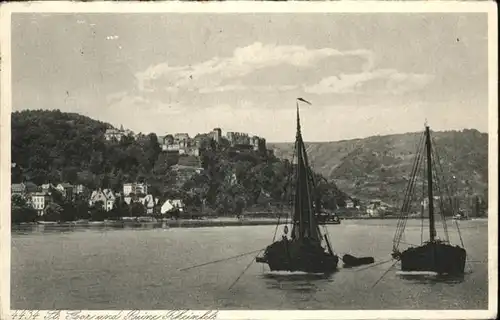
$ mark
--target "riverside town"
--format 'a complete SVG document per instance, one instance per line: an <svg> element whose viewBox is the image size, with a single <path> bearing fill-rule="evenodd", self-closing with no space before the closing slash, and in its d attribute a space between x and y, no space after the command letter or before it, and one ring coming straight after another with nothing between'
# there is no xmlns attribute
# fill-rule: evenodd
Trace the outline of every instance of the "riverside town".
<svg viewBox="0 0 500 320"><path fill-rule="evenodd" d="M191 137L186 133L176 133L159 136L155 134L135 134L130 130L113 128L109 125L75 114L62 113L58 111L24 111L13 113L14 136L11 191L13 224L28 223L51 224L55 223L86 224L165 221L182 219L197 220L210 218L240 224L249 219L262 224L273 223L289 206L283 203L283 191L286 186L286 176L291 167L290 161L277 158L274 149L267 146L265 138L238 132L228 132L223 136L221 128ZM341 219L358 218L389 218L398 216L394 200L367 197L359 198L340 191L334 183L318 173L318 192L324 213ZM483 195L471 192L461 193L455 190L454 201L461 206L463 216L485 216L486 203ZM66 138L36 132L51 126L68 133ZM39 123L30 127L24 135L16 135L28 119ZM38 149L44 145L54 146L50 152ZM418 218L421 214L416 211L410 214ZM35 153L32 157L24 157L30 151ZM35 137L28 141L25 136ZM428 205L425 198L422 206Z"/></svg>

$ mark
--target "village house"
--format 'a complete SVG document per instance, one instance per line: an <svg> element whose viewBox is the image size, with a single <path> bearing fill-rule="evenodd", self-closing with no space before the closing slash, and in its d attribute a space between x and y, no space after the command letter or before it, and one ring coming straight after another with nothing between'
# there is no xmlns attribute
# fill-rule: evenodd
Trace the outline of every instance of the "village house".
<svg viewBox="0 0 500 320"><path fill-rule="evenodd" d="M57 187L55 186L54 185L50 183L45 183L47 184L42 184L41 187L42 191L45 192L49 191L50 189L54 189Z"/></svg>
<svg viewBox="0 0 500 320"><path fill-rule="evenodd" d="M132 193L128 195L123 197L124 202L128 205L132 205L131 204L139 201L140 197Z"/></svg>
<svg viewBox="0 0 500 320"><path fill-rule="evenodd" d="M111 129L107 129L104 136L107 141L115 140L120 141L123 136L129 136L127 135L133 136L133 132L130 130L125 130L124 131L123 126L121 126L120 129L116 129L112 128Z"/></svg>
<svg viewBox="0 0 500 320"><path fill-rule="evenodd" d="M122 140L121 139L124 135L125 134L116 129L107 129L105 133L105 139L108 141L115 139L118 141Z"/></svg>
<svg viewBox="0 0 500 320"><path fill-rule="evenodd" d="M172 211L177 209L182 212L184 207L182 200L176 199L167 199L163 204L160 209L160 213L163 214L165 214Z"/></svg>
<svg viewBox="0 0 500 320"><path fill-rule="evenodd" d="M43 215L47 206L50 202L51 197L49 193L47 192L36 192L31 195L31 197L30 202L32 207L36 210L39 216Z"/></svg>
<svg viewBox="0 0 500 320"><path fill-rule="evenodd" d="M162 141L164 145L170 145L174 144L174 139L173 135L169 134L168 134L162 138Z"/></svg>
<svg viewBox="0 0 500 320"><path fill-rule="evenodd" d="M370 201L366 208L366 213L371 216L374 217L380 216L389 213L392 208L390 205L384 202L379 199L375 199Z"/></svg>
<svg viewBox="0 0 500 320"><path fill-rule="evenodd" d="M62 194L65 199L72 199L74 192L74 186L69 183L61 183L57 185L56 188Z"/></svg>
<svg viewBox="0 0 500 320"><path fill-rule="evenodd" d="M22 182L24 183L12 184L11 185L11 195L18 195L25 198L28 197L31 193L36 192L38 188L37 185L31 182Z"/></svg>
<svg viewBox="0 0 500 320"><path fill-rule="evenodd" d="M26 186L23 184L25 183L19 183L15 184L11 184L11 195L15 195L24 196L24 195L26 191Z"/></svg>
<svg viewBox="0 0 500 320"><path fill-rule="evenodd" d="M138 195L146 195L148 192L148 188L147 184L143 183L139 183L135 182L137 183L127 183L123 184L123 194L124 196L128 196L132 193Z"/></svg>
<svg viewBox="0 0 500 320"><path fill-rule="evenodd" d="M113 209L116 199L115 195L113 194L112 190L108 189L102 189L104 190L99 189L92 192L89 202L89 205L92 206L96 205L98 202L102 202L102 207L105 211L109 211Z"/></svg>
<svg viewBox="0 0 500 320"><path fill-rule="evenodd" d="M78 184L73 186L73 194L76 195L80 195L85 196L85 195L87 192L87 188L81 184Z"/></svg>
<svg viewBox="0 0 500 320"><path fill-rule="evenodd" d="M154 214L154 209L155 207L158 203L159 198L155 198L150 194L147 195L138 199L144 205L146 212L147 215L151 215Z"/></svg>
<svg viewBox="0 0 500 320"><path fill-rule="evenodd" d="M175 133L173 137L174 137L174 143L182 143L187 144L190 140L189 134L187 133Z"/></svg>
<svg viewBox="0 0 500 320"><path fill-rule="evenodd" d="M354 208L354 201L350 199L347 199L345 202L346 205L344 206L347 208Z"/></svg>
<svg viewBox="0 0 500 320"><path fill-rule="evenodd" d="M141 203L145 208L147 214L153 214L155 206L158 204L159 199L154 197L150 194L141 196L137 196L137 195L132 194L127 196L123 197L124 202L129 206L134 203Z"/></svg>

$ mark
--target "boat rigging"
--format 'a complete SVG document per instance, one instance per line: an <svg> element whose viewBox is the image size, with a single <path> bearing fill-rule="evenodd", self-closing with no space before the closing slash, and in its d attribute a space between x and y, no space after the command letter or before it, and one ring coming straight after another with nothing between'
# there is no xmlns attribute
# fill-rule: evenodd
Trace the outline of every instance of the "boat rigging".
<svg viewBox="0 0 500 320"><path fill-rule="evenodd" d="M420 140L408 185L405 194L400 217L397 224L397 229L393 241L393 248L392 257L401 262L401 271L414 271L435 272L439 274L464 274L467 252L464 248L458 224L456 224L461 243L461 246L450 244L445 215L454 209L448 190L438 175L442 169L439 157L433 145L429 126L425 126L425 131ZM420 202L422 223L421 246L411 246L405 250L400 250L401 241L406 225L407 220L412 208L412 202L416 188L420 181L422 188L422 195L424 199ZM436 229L436 222L435 205L436 201L443 227L443 239L439 238ZM427 208L427 216L429 228L428 239L425 243L423 234L425 217L425 208ZM423 178L419 181L418 176L419 168L423 174ZM443 193L448 193L448 197L444 197ZM435 197L435 193L440 194Z"/></svg>
<svg viewBox="0 0 500 320"><path fill-rule="evenodd" d="M339 258L333 251L327 231L321 232L317 218L319 211L319 203L315 203L313 195L316 189L316 182L309 165L308 158L301 131L299 107L298 101L312 104L302 98L298 98L296 103L297 113L297 124L294 159L296 155L296 165L292 159L292 166L295 171L295 188L292 203L292 226L290 238L288 236L288 227L284 228L284 232L281 239L270 244L265 250L264 255L256 258L256 262L267 264L272 271L298 271L310 273L331 273L337 270Z"/></svg>

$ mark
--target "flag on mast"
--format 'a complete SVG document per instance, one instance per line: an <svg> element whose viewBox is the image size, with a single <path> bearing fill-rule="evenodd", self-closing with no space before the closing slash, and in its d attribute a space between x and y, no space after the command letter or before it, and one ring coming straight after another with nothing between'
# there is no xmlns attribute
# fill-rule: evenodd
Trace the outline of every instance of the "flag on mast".
<svg viewBox="0 0 500 320"><path fill-rule="evenodd" d="M298 101L301 101L307 103L307 104L312 105L310 102L302 98L297 98Z"/></svg>

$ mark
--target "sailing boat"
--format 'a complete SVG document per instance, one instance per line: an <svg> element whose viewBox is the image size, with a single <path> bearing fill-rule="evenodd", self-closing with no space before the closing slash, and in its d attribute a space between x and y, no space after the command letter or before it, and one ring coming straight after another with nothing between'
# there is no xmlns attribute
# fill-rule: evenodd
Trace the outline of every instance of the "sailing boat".
<svg viewBox="0 0 500 320"><path fill-rule="evenodd" d="M297 128L295 146L295 154L297 161L295 168L295 177L296 181L293 202L293 214L291 236L288 237L288 226L284 226L284 232L281 240L274 242L265 249L263 256L257 257L255 262L267 264L271 271L299 271L309 273L322 273L326 274L333 273L337 268L339 258L332 250L327 233L322 234L320 230L316 215L319 205L313 201L313 196L316 186L312 172L309 166L306 150L301 132L299 109L298 101L308 102L300 98L297 100Z"/></svg>
<svg viewBox="0 0 500 320"><path fill-rule="evenodd" d="M392 257L400 261L402 271L416 271L435 272L439 274L464 274L466 258L466 251L463 247L451 245L449 241L445 215L447 208L453 210L453 206L450 200L447 204L440 196L434 196L435 189L441 193L437 171L440 168L439 157L433 148L431 142L430 128L426 125L424 134L421 140L417 151L417 155L413 165L412 174L405 195L405 200L402 207L401 214L393 243L393 250ZM423 208L426 203L428 210L429 234L429 240L419 246L408 248L400 253L399 247L411 206L412 195L417 181L417 172L420 166L423 162L423 153L425 153L427 172L424 172L424 177L422 187L423 195L427 190L427 200L421 202ZM438 239L436 231L435 222L434 200L438 201L440 205L440 210L444 233L444 240ZM424 221L424 216L422 213L422 226ZM461 239L460 230L458 231ZM437 161L433 157L437 157Z"/></svg>

